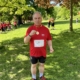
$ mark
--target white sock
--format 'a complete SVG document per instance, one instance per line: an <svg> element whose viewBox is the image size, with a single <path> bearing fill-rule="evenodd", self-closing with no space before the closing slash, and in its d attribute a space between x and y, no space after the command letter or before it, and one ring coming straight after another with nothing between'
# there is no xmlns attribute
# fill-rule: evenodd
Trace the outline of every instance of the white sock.
<svg viewBox="0 0 80 80"><path fill-rule="evenodd" d="M36 75L32 74L32 78L35 79L36 79Z"/></svg>
<svg viewBox="0 0 80 80"><path fill-rule="evenodd" d="M39 77L42 77L43 75L43 73L41 73L40 72Z"/></svg>

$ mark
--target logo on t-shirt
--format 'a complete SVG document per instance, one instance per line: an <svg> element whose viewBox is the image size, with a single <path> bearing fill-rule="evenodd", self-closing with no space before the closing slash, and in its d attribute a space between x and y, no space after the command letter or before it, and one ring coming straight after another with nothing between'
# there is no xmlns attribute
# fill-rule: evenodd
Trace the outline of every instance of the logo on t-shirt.
<svg viewBox="0 0 80 80"><path fill-rule="evenodd" d="M40 34L43 36L45 36L45 34Z"/></svg>

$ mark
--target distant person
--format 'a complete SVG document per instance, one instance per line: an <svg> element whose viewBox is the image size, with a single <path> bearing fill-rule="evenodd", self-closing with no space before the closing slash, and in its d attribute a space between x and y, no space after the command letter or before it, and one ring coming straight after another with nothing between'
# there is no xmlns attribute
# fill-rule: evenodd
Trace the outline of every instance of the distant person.
<svg viewBox="0 0 80 80"><path fill-rule="evenodd" d="M2 31L5 31L7 29L6 24L5 22L2 22Z"/></svg>
<svg viewBox="0 0 80 80"><path fill-rule="evenodd" d="M51 20L49 20L48 24L48 28L50 28L51 22Z"/></svg>
<svg viewBox="0 0 80 80"><path fill-rule="evenodd" d="M13 23L14 27L17 28L17 22L16 19Z"/></svg>
<svg viewBox="0 0 80 80"><path fill-rule="evenodd" d="M9 31L11 28L11 24L9 20L6 24L6 25Z"/></svg>
<svg viewBox="0 0 80 80"><path fill-rule="evenodd" d="M76 23L78 23L78 18L76 18Z"/></svg>
<svg viewBox="0 0 80 80"><path fill-rule="evenodd" d="M36 69L38 65L37 63L39 63L39 76L40 80L46 80L46 78L44 76L44 66L46 58L47 50L46 52L47 42L49 47L50 53L53 53L54 51L53 47L52 46L52 40L51 35L48 29L48 27L47 29L44 25L40 24L42 23L42 17L40 13L41 12L35 12L33 15L33 20L34 24L29 27L26 32L26 34L24 38L24 43L28 43L29 41L30 45L30 54L31 64L31 68L32 80L38 80L36 78L36 74L37 70L36 72L37 69Z"/></svg>
<svg viewBox="0 0 80 80"><path fill-rule="evenodd" d="M53 19L51 22L52 29L54 29L54 26L55 24Z"/></svg>
<svg viewBox="0 0 80 80"><path fill-rule="evenodd" d="M2 22L0 22L0 30L2 30Z"/></svg>

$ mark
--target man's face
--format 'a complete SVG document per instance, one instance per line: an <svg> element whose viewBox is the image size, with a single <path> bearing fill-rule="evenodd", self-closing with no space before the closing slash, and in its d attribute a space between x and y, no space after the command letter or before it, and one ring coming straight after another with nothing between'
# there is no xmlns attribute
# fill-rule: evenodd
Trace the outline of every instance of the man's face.
<svg viewBox="0 0 80 80"><path fill-rule="evenodd" d="M35 25L41 25L42 19L41 15L38 13L37 13L33 15L33 21Z"/></svg>

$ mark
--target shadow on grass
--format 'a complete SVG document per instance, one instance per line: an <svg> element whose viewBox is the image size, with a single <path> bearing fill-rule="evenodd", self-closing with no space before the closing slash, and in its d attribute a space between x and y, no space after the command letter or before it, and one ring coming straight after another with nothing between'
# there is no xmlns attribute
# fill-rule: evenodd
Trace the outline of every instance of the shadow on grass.
<svg viewBox="0 0 80 80"><path fill-rule="evenodd" d="M48 54L47 56L45 68L45 75L48 79L49 80L80 80L80 29L76 29L74 33L66 32L67 31L62 32L58 35L52 34L53 38L54 38L53 40L53 44L55 52L53 54ZM30 80L31 75L30 71L30 67L29 52L29 45L25 45L23 42L23 38L13 38L15 39L8 41L10 40L2 42L0 46L0 79L3 80ZM49 49L48 48L48 53L49 53Z"/></svg>
<svg viewBox="0 0 80 80"><path fill-rule="evenodd" d="M29 52L29 47L28 46L30 45L25 45L23 42L23 38L14 38L13 40L9 41L10 40L2 42L0 48L0 80L31 80L26 78L29 76L30 76L30 67Z"/></svg>
<svg viewBox="0 0 80 80"><path fill-rule="evenodd" d="M80 29L75 29L77 30L73 30L76 32L69 32L65 31L60 33L62 34L57 35L57 36L53 34L51 35L56 36L53 40L53 44L55 52L52 54L48 54L46 63L46 67L45 74L48 79L49 80L80 80L80 69L79 71L80 67Z"/></svg>

